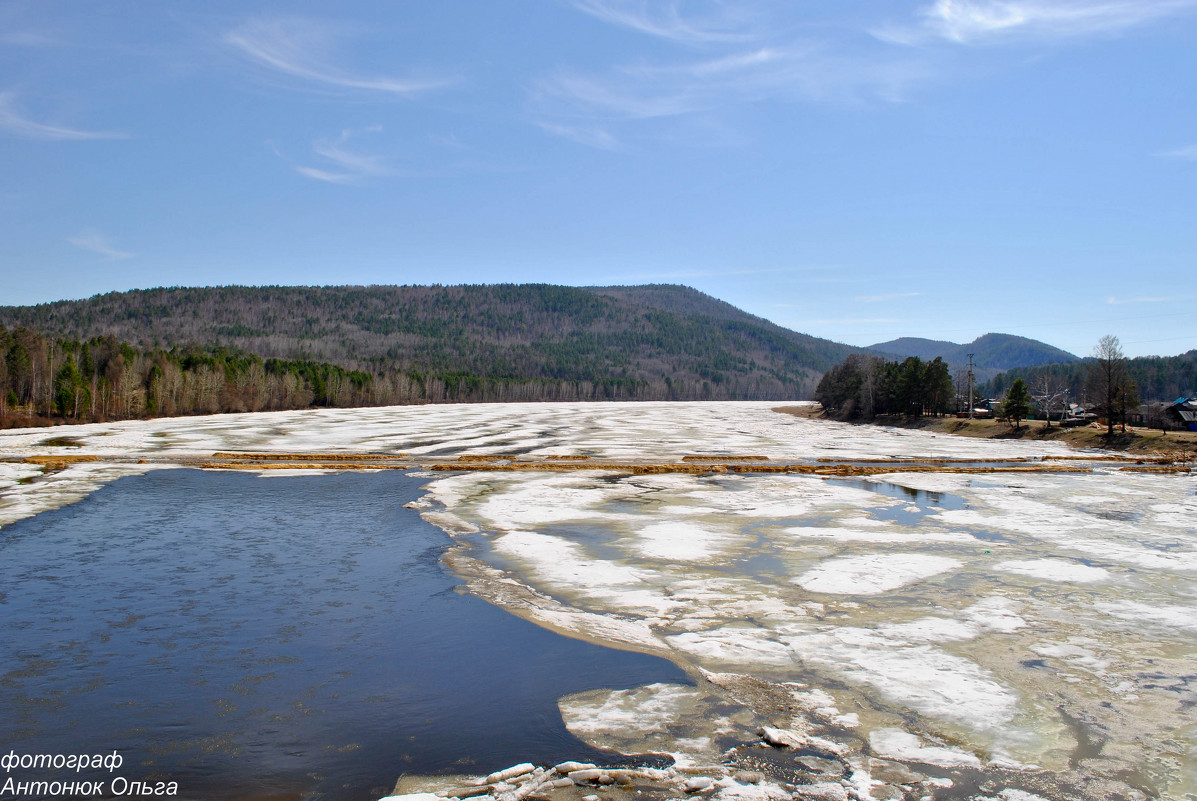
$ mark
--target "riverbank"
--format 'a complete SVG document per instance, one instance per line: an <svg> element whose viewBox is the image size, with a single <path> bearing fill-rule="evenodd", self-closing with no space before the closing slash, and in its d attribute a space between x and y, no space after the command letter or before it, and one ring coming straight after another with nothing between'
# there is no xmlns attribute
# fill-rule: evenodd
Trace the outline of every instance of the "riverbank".
<svg viewBox="0 0 1197 801"><path fill-rule="evenodd" d="M1073 448L1112 450L1136 454L1155 455L1188 454L1190 461L1197 450L1197 433L1128 427L1124 434L1118 426L1112 436L1107 436L1105 427L1095 424L1079 427L1048 426L1045 421L1024 420L1018 428L1005 420L983 419L961 419L953 417L911 417L888 415L855 424L873 425L931 432L971 438L1061 443ZM829 419L818 404L777 407L774 411L810 419Z"/></svg>

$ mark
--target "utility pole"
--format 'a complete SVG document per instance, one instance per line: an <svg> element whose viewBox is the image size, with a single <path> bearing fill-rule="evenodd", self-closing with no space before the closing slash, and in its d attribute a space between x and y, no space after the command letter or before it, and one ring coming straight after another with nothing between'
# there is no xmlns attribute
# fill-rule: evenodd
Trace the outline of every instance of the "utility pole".
<svg viewBox="0 0 1197 801"><path fill-rule="evenodd" d="M974 378L973 369L973 360L974 354L969 353L968 379L968 419L972 420L974 416L973 385Z"/></svg>

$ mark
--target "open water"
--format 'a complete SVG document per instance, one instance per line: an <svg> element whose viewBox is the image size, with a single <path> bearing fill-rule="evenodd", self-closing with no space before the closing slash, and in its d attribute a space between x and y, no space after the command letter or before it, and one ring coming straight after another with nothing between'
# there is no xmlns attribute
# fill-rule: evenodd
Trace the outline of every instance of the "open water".
<svg viewBox="0 0 1197 801"><path fill-rule="evenodd" d="M0 529L0 621L5 642L0 652L0 749L5 753L121 753L125 763L117 773L86 771L78 778L178 781L182 797L368 799L387 793L400 773L486 772L527 759L541 762L602 756L566 731L555 703L560 696L589 689L689 680L665 660L596 646L551 633L456 590L457 580L438 563L448 538L402 504L419 497L421 481L393 471L286 478L168 469L119 480L75 504ZM13 771L17 780L74 780L73 772Z"/></svg>

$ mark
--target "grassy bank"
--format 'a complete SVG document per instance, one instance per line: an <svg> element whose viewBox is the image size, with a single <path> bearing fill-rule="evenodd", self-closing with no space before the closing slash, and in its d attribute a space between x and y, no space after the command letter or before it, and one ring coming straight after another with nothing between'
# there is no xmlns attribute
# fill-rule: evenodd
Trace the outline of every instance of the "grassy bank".
<svg viewBox="0 0 1197 801"><path fill-rule="evenodd" d="M1061 442L1077 448L1107 449L1132 453L1153 454L1171 454L1183 451L1191 454L1197 450L1197 432L1177 431L1162 432L1157 429L1135 428L1128 426L1124 434L1118 426L1112 436L1107 436L1105 427L1094 425L1064 429L1054 424L1049 428L1044 421L1022 421L1020 428L1001 420L960 419L953 417L927 417L881 416L870 422L862 422L861 425L880 425L980 438ZM818 419L824 418L823 410L817 406L778 407L779 412Z"/></svg>

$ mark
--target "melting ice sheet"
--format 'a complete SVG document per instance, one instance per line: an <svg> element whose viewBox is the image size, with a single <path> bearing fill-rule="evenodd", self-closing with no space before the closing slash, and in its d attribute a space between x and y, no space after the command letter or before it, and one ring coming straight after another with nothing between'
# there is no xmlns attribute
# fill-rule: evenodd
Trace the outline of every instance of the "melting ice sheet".
<svg viewBox="0 0 1197 801"><path fill-rule="evenodd" d="M677 660L706 670L748 674L782 684L813 680L828 689L833 712L850 711L876 753L949 766L971 765L1133 778L1128 783L1175 798L1193 792L1197 739L1190 713L1197 700L1197 531L1191 521L1197 520L1194 479L1107 472L1087 474L887 474L865 482L794 475L612 476L596 472L562 475L491 473L457 475L433 481L431 493L478 533L461 538L476 557L565 607L619 618L629 627L628 645L655 642ZM626 714L628 699L611 697L586 705L585 721ZM646 706L658 718L676 699L665 693ZM909 492L872 491L868 483Z"/></svg>
<svg viewBox="0 0 1197 801"><path fill-rule="evenodd" d="M1020 765L1076 775L1106 775L1171 799L1197 793L1197 671L1197 478L1125 473L1098 465L1092 474L893 474L846 480L794 475L617 477L607 473L485 473L435 476L428 490L445 508L436 517L476 563L513 586L524 586L541 609L523 613L559 629L668 654L683 665L823 688L829 710L886 753L959 764ZM1016 441L988 441L809 420L776 413L766 403L474 405L307 411L72 427L80 453L156 456L208 455L215 450L407 452L426 457L464 453L579 454L622 460L675 460L686 454L758 454L778 459L917 457L993 459L1069 453L1062 445ZM0 475L0 525L83 495L105 480L146 465L111 468L76 466L46 478L10 464ZM46 453L44 431L0 431L0 456ZM589 707L615 714L622 699L591 699ZM696 744L712 733L689 733Z"/></svg>

